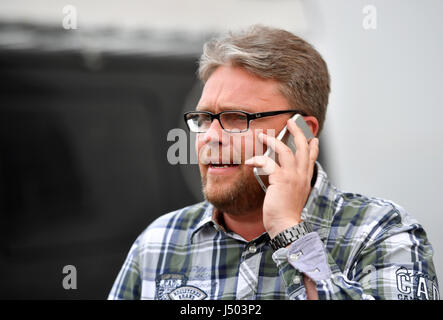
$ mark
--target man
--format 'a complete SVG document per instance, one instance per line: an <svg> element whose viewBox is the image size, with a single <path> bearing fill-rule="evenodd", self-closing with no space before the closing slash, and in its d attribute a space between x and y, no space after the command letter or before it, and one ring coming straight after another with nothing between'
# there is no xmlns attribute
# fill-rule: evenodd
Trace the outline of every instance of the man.
<svg viewBox="0 0 443 320"><path fill-rule="evenodd" d="M319 149L318 138L307 140L300 129L290 118L297 113L301 114L316 138L323 127L330 88L327 66L318 52L307 43L289 32L262 26L253 26L249 30L207 42L200 60L199 75L205 86L195 111L184 114L189 129L197 134L196 145L205 201L162 216L150 225L135 241L109 295L109 299L438 299L438 286L432 259L433 251L423 229L404 209L389 201L342 192L332 185L317 159ZM294 138L295 154L283 143L273 137L287 125ZM278 162L258 151L253 158L246 151L263 145L272 148L278 156ZM254 166L267 172L267 192L262 190L253 173Z"/></svg>

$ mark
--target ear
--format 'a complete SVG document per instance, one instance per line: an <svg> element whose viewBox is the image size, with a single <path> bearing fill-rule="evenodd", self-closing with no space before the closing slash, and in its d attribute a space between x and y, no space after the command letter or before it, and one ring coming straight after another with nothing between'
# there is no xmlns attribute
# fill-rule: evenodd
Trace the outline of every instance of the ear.
<svg viewBox="0 0 443 320"><path fill-rule="evenodd" d="M319 124L317 119L313 116L307 116L303 118L307 124L310 128L315 137L317 135L319 128Z"/></svg>

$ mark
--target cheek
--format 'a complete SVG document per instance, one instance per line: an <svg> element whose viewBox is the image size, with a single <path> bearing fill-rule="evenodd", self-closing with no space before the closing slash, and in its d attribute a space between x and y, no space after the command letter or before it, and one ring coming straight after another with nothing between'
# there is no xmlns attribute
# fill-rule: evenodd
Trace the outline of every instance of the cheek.
<svg viewBox="0 0 443 320"><path fill-rule="evenodd" d="M199 159L200 151L204 144L203 140L199 134L196 135L195 143L194 148L195 146L195 151L197 155L198 160Z"/></svg>
<svg viewBox="0 0 443 320"><path fill-rule="evenodd" d="M267 128L269 129L265 129L264 132L263 130L264 134L268 135L272 137L276 137L278 134L278 132L273 128Z"/></svg>
<svg viewBox="0 0 443 320"><path fill-rule="evenodd" d="M236 154L241 153L243 159L245 160L250 158L254 156L255 152L254 153L255 147L255 141L254 134L250 133L246 135L242 135L239 139L238 137L234 143L231 142L231 148L235 150L234 151Z"/></svg>
<svg viewBox="0 0 443 320"><path fill-rule="evenodd" d="M253 133L249 139L249 144L250 144L253 151L253 155L255 156L264 154L264 150L262 149L266 149L266 145L265 147L259 140L258 137L259 133L265 133L266 135L266 130L261 129L257 129L253 131Z"/></svg>

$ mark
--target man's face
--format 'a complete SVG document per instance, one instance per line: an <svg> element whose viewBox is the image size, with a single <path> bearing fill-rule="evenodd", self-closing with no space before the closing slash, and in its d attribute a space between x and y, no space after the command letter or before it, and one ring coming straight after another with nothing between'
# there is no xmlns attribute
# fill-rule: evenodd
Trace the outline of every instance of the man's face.
<svg viewBox="0 0 443 320"><path fill-rule="evenodd" d="M248 131L241 133L229 133L223 130L218 121L214 120L207 132L197 134L196 145L202 182L203 191L207 200L220 210L232 214L240 214L262 207L264 197L264 193L255 178L252 168L243 165L245 159L257 154L263 154L267 146L258 145L256 149L257 133L262 132L277 135L285 125L291 114L283 114L251 121ZM279 92L278 83L273 80L265 80L248 73L245 69L237 67L221 66L215 70L206 83L196 110L217 113L228 110L240 110L252 113L288 109L289 105L287 99Z"/></svg>

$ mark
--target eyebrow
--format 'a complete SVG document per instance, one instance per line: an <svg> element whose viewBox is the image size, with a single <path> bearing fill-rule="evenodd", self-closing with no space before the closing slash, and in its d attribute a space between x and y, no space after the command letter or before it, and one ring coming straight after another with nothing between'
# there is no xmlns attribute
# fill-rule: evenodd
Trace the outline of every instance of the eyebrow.
<svg viewBox="0 0 443 320"><path fill-rule="evenodd" d="M253 113L250 109L250 108L244 106L240 106L236 105L238 106L220 106L220 112L224 111L237 110ZM210 111L211 107L203 105L201 106L197 106L195 110L198 111Z"/></svg>

